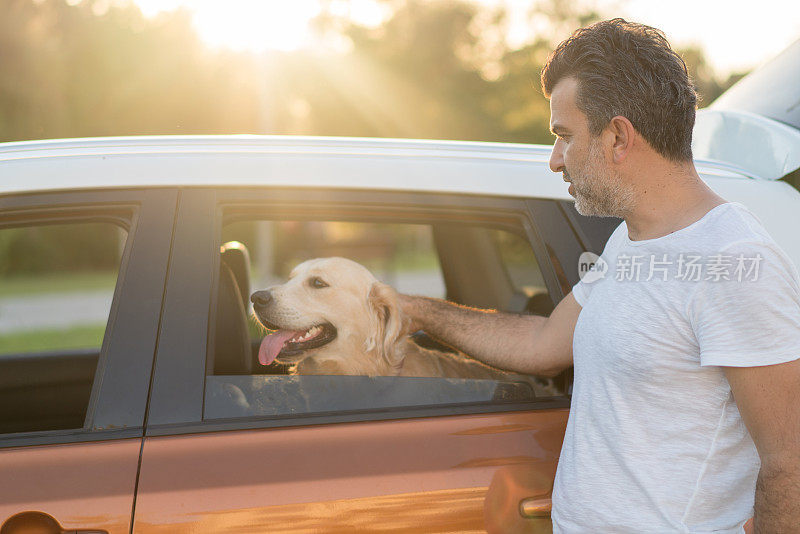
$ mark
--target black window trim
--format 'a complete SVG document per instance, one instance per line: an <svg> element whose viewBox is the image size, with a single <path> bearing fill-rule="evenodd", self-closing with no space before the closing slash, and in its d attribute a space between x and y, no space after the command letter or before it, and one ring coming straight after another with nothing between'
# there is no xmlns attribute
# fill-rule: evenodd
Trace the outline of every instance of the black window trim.
<svg viewBox="0 0 800 534"><path fill-rule="evenodd" d="M622 219L615 217L592 217L579 214L575 208L573 202L567 201L559 201L558 205L564 215L569 222L581 246L584 251L591 251L597 254L601 254L609 237L622 221ZM586 226L593 223L590 220L594 221L593 228L594 232L587 232Z"/></svg>
<svg viewBox="0 0 800 534"><path fill-rule="evenodd" d="M398 407L394 408L353 410L341 413L335 412L326 413L322 412L262 417L257 416L152 425L147 425L146 436L165 436L235 430L252 430L308 426L343 423L373 422L423 418L482 415L484 414L556 410L569 410L570 400L567 396L545 398L527 403L511 402L475 403L451 405L441 405L417 407ZM530 406L535 401L535 407Z"/></svg>

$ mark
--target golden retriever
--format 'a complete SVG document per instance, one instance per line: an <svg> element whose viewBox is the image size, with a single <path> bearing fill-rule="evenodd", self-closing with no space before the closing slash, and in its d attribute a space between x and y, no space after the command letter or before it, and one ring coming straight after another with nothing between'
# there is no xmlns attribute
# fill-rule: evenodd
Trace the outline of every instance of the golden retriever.
<svg viewBox="0 0 800 534"><path fill-rule="evenodd" d="M294 365L293 373L302 374L438 377L488 379L536 383L534 378L500 371L464 355L422 348L409 338L408 321L402 314L397 302L397 294L393 288L380 282L363 266L351 260L335 257L314 259L303 262L294 269L286 283L253 293L254 313L264 327L275 331L264 338L259 349L259 362L264 366L276 361Z"/></svg>

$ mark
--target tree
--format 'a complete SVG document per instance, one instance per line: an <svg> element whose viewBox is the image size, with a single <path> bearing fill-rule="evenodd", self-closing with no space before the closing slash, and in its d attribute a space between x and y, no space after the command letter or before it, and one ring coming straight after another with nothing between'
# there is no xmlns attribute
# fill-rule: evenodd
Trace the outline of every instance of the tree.
<svg viewBox="0 0 800 534"><path fill-rule="evenodd" d="M677 50L686 64L689 75L695 86L699 96L698 103L698 107L704 107L710 104L726 90L747 73L733 73L724 78L724 79L718 75L707 61L703 51L696 46L692 46Z"/></svg>
<svg viewBox="0 0 800 534"><path fill-rule="evenodd" d="M533 5L528 22L537 31L532 41L514 50L506 44L507 16L503 8L488 8L460 0L383 0L392 15L377 28L364 27L326 10L315 21L319 34L349 42L349 52L337 48L257 54L209 51L200 41L191 25L190 13L179 10L146 20L133 4L116 4L101 0L0 0L0 56L5 74L0 80L0 140L115 135L257 133L425 138L550 143L549 106L539 87L539 70L553 47L575 29L602 17L592 0L569 2L544 0ZM734 79L721 80L709 67L700 49L690 48L682 52L705 103L709 103Z"/></svg>
<svg viewBox="0 0 800 534"><path fill-rule="evenodd" d="M183 10L169 13L155 20L146 20L134 5L113 5L97 0L87 0L71 6L63 0L0 0L0 48L2 52L4 75L0 80L0 140L64 137L185 133L235 133L256 130L258 115L252 111L257 105L257 92L249 55L227 53L213 54L202 45L191 26L189 14Z"/></svg>

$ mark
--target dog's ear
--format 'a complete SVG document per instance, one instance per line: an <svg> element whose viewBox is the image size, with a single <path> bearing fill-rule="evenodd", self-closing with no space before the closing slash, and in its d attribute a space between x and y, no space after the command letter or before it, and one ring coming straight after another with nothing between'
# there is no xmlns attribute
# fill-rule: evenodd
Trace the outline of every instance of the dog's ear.
<svg viewBox="0 0 800 534"><path fill-rule="evenodd" d="M374 282L369 292L368 299L370 310L370 332L364 347L367 352L377 350L381 357L392 367L398 370L401 365L404 355L398 342L403 335L407 320L400 310L396 291L388 285L378 282Z"/></svg>

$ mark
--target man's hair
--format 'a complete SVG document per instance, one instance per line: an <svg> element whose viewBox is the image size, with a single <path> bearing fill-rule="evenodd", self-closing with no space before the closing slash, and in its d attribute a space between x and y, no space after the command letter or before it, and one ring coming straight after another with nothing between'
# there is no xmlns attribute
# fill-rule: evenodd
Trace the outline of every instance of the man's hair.
<svg viewBox="0 0 800 534"><path fill-rule="evenodd" d="M614 116L623 116L630 120L636 130L659 154L673 161L692 160L691 142L696 113L697 95L688 75L684 61L670 46L664 34L656 28L615 18L578 29L549 55L541 74L542 90L548 99L555 85L564 78L573 77L577 79L577 106L587 116L590 132L596 136L605 128Z"/></svg>

